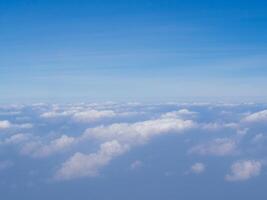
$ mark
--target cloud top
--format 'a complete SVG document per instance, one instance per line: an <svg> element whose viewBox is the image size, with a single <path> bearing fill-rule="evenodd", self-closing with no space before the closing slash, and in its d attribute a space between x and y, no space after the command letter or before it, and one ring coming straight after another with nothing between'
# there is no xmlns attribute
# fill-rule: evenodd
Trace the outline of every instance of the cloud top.
<svg viewBox="0 0 267 200"><path fill-rule="evenodd" d="M253 177L255 177L259 175L261 171L262 165L260 161L252 160L241 160L243 161L238 161L232 164L231 168L231 172L225 176L225 179L228 181L244 181L249 179Z"/></svg>

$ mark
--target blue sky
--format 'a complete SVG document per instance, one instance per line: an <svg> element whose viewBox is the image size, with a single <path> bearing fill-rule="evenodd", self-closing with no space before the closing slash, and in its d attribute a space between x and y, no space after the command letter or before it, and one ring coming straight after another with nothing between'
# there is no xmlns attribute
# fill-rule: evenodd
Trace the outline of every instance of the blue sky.
<svg viewBox="0 0 267 200"><path fill-rule="evenodd" d="M175 200L179 199L194 200L202 199L235 200L266 200L267 168L267 104L266 100L267 94L267 2L258 0L251 1L239 0L224 1L206 0L100 0L31 0L0 0L0 196L5 200L89 199L102 200L114 199L119 200Z"/></svg>
<svg viewBox="0 0 267 200"><path fill-rule="evenodd" d="M158 0L150 1L63 1L28 1L0 0L0 80L1 102L64 101L105 101L109 100L120 101L138 100L145 101L162 101L182 99L190 100L201 99L222 99L231 98L239 100L262 100L267 95L265 87L266 83L267 67L266 55L267 27L266 1L243 1L239 0L227 1L211 1L206 0L198 1L162 1Z"/></svg>

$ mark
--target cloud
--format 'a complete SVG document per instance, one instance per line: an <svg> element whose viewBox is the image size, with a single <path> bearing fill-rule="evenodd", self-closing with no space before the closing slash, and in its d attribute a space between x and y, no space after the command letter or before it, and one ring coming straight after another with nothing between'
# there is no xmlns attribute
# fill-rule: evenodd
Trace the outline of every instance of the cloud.
<svg viewBox="0 0 267 200"><path fill-rule="evenodd" d="M49 144L43 144L41 140L42 139L39 139L33 138L24 144L23 145L21 149L21 153L25 155L29 155L35 157L46 157L63 151L70 147L75 143L75 139L74 137L70 137L66 135L65 135L60 136L60 137L50 141Z"/></svg>
<svg viewBox="0 0 267 200"><path fill-rule="evenodd" d="M34 152L34 156L41 157L49 156L50 155L55 153L60 152L64 150L74 144L75 140L75 138L67 136L68 135L62 135L62 136L58 138L51 141L48 145L44 145L37 149L38 150Z"/></svg>
<svg viewBox="0 0 267 200"><path fill-rule="evenodd" d="M122 154L137 144L142 144L146 142L153 136L170 133L181 133L186 130L194 127L195 125L192 121L173 118L160 118L158 119L149 120L133 123L116 123L109 125L103 125L92 128L88 128L81 136L71 139L70 143L87 141L89 139L95 139L103 142L100 146L99 150L95 153L87 154L77 152L66 161L62 165L56 173L55 178L58 180L67 180L76 178L96 176L101 168L106 165L115 157ZM100 118L115 116L115 113L108 111L102 112L94 111L92 112L83 112L78 115L74 115L76 120L87 121L91 121ZM51 144L41 148L37 151L38 155L46 155L58 150L58 143L52 142ZM131 165L132 169L141 165L140 160ZM61 145L59 149L66 146Z"/></svg>
<svg viewBox="0 0 267 200"><path fill-rule="evenodd" d="M28 136L29 135L20 133L18 134L13 135L6 139L5 139L4 143L7 144L19 144L28 140Z"/></svg>
<svg viewBox="0 0 267 200"><path fill-rule="evenodd" d="M201 128L205 130L212 131L216 131L227 128L234 129L238 130L239 129L239 125L236 123L225 123L219 122L221 123L215 122L208 122L210 123L205 123L201 124Z"/></svg>
<svg viewBox="0 0 267 200"><path fill-rule="evenodd" d="M264 134L258 134L261 127L257 127L256 133L252 124L244 123L244 118L249 118L254 115L253 119L259 119L259 117L255 117L255 113L249 115L244 113L251 109L247 104L237 109L231 108L231 114L221 116L222 107L212 107L212 104L207 105L203 105L187 104L185 109L180 109L182 104L144 104L136 106L125 104L83 104L47 105L40 107L27 106L25 110L21 110L20 117L21 121L14 116L9 116L8 120L0 121L0 129L7 129L8 134L2 134L0 140L2 148L14 148L15 152L28 156L32 159L39 158L45 159L50 162L60 163L54 175L56 180L68 180L77 178L98 176L104 166L106 166L115 158L124 154L139 145L144 145L154 138L166 136L170 134L182 134L192 130L192 134L185 135L181 140L192 142L193 132L201 131L201 132L217 131L218 134L222 134L221 138L210 140L206 139L216 135L198 134L198 137L204 142L192 147L188 152L193 154L204 155L223 156L236 154L238 145L250 145L260 141L264 144ZM198 162L191 165L186 173L192 173L199 174L205 172L206 166L202 163ZM142 167L142 161L136 160L130 164L129 168L133 170ZM88 151L92 145L99 145L94 152ZM263 148L257 148L253 153L262 153ZM68 134L76 133L72 135L59 135L63 131ZM23 130L34 126L38 128L31 130ZM162 113L163 109L171 112ZM63 157L68 158L65 160L58 160ZM197 112L190 111L197 108ZM232 171L228 176L233 175ZM89 122L98 122L94 124ZM242 136L248 133L246 137ZM53 159L48 156L54 156Z"/></svg>
<svg viewBox="0 0 267 200"><path fill-rule="evenodd" d="M225 179L228 181L244 181L256 176L257 176L260 174L262 165L260 161L250 160L245 160L241 161L238 161L231 165L231 172L225 176Z"/></svg>
<svg viewBox="0 0 267 200"><path fill-rule="evenodd" d="M194 122L187 120L174 119L160 119L150 120L129 124L131 123L121 123L113 124L106 126L100 126L93 128L88 128L85 132L81 137L77 138L77 141L84 141L90 138L96 139L105 142L100 146L100 150L96 153L91 154L87 155L79 152L75 154L65 162L63 163L61 167L56 174L56 179L67 180L75 178L95 176L98 174L98 170L109 163L113 158L117 156L122 154L134 146L140 144L147 142L150 138L154 136L173 132L175 133L179 133L190 128L194 127Z"/></svg>
<svg viewBox="0 0 267 200"><path fill-rule="evenodd" d="M15 128L24 129L29 129L33 128L34 125L30 123L24 123L22 124L15 124L11 125Z"/></svg>
<svg viewBox="0 0 267 200"><path fill-rule="evenodd" d="M69 116L73 114L73 112L69 111L60 112L56 111L51 111L43 113L39 116L42 118L52 119L56 118Z"/></svg>
<svg viewBox="0 0 267 200"><path fill-rule="evenodd" d="M160 119L150 120L140 122L132 123L133 124L127 123L116 123L111 125L105 126L99 126L94 128L90 128L86 130L83 136L84 137L94 138L100 140L106 141L114 139L125 143L134 144L143 143L147 141L152 137L158 135L170 133L180 133L191 128L195 127L194 121L189 120L185 120L169 118Z"/></svg>
<svg viewBox="0 0 267 200"><path fill-rule="evenodd" d="M245 122L267 122L267 110L261 110L263 111L256 112L251 114L247 116L242 120Z"/></svg>
<svg viewBox="0 0 267 200"><path fill-rule="evenodd" d="M236 152L237 144L237 143L235 140L227 138L218 138L214 140L205 144L201 144L194 147L190 149L189 153L197 154L202 155L210 155L221 156L230 155Z"/></svg>
<svg viewBox="0 0 267 200"><path fill-rule="evenodd" d="M123 153L128 150L128 149L127 145L123 145L118 142L119 141L114 140L112 141L106 142L102 144L101 145L99 151L95 153L87 154L80 153L80 152L76 153L65 162L62 165L60 169L56 172L55 179L58 180L66 180L76 178L85 177L89 177L98 175L98 170L106 165L115 157Z"/></svg>
<svg viewBox="0 0 267 200"><path fill-rule="evenodd" d="M82 122L93 122L101 119L110 118L116 116L116 113L114 111L110 110L96 111L98 110L89 110L87 111L79 112L75 113L72 117L75 121Z"/></svg>
<svg viewBox="0 0 267 200"><path fill-rule="evenodd" d="M0 121L0 129L6 129L11 127L11 123L7 120L2 120L4 121Z"/></svg>
<svg viewBox="0 0 267 200"><path fill-rule="evenodd" d="M168 112L161 115L162 118L182 118L189 117L193 117L198 113L190 111L187 109L181 109L177 111Z"/></svg>
<svg viewBox="0 0 267 200"><path fill-rule="evenodd" d="M224 127L222 126L224 125L215 122L213 123L206 123L202 125L202 127L204 130L213 131L219 130Z"/></svg>
<svg viewBox="0 0 267 200"><path fill-rule="evenodd" d="M262 133L258 133L260 134L255 135L252 140L252 143L257 143L262 141L266 139L266 138Z"/></svg>
<svg viewBox="0 0 267 200"><path fill-rule="evenodd" d="M33 137L23 144L21 148L20 152L25 155L29 155L33 157L46 157L61 152L71 147L75 144L88 141L92 139L98 140L102 142L108 142L114 140L119 142L124 145L133 146L139 144L145 143L152 137L158 135L170 133L180 133L195 126L194 122L189 120L185 120L170 118L158 118L160 119L149 120L133 123L117 123L109 125L103 126L103 125L92 128L88 128L82 135L75 137L71 137L63 135L59 138L53 140L48 143L50 144L43 144L42 138L38 137ZM24 139L22 135L18 135L8 139L8 143L22 141ZM99 117L103 117L102 113Z"/></svg>
<svg viewBox="0 0 267 200"><path fill-rule="evenodd" d="M21 111L0 111L0 115L11 116L20 115L21 113Z"/></svg>
<svg viewBox="0 0 267 200"><path fill-rule="evenodd" d="M98 121L100 121L104 119L112 118L118 116L126 116L127 113L117 113L112 110L99 110L91 109L80 107L79 108L75 107L76 108L70 107L72 108L66 108L66 110L61 110L55 109L51 111L42 113L40 116L42 118L51 119L55 119L67 117L75 121L75 122L84 123L88 123Z"/></svg>
<svg viewBox="0 0 267 200"><path fill-rule="evenodd" d="M30 140L25 143L23 143L21 148L20 149L20 153L23 155L29 155L34 157L38 157L35 152L38 151L38 150L42 145L41 141L33 139Z"/></svg>
<svg viewBox="0 0 267 200"><path fill-rule="evenodd" d="M191 167L190 171L196 174L200 174L204 172L206 168L206 166L202 163L198 163L200 162L193 164Z"/></svg>
<svg viewBox="0 0 267 200"><path fill-rule="evenodd" d="M2 120L4 121L0 121L0 130L3 129L15 128L16 129L29 129L33 127L33 124L29 123L19 124L14 124L7 120Z"/></svg>

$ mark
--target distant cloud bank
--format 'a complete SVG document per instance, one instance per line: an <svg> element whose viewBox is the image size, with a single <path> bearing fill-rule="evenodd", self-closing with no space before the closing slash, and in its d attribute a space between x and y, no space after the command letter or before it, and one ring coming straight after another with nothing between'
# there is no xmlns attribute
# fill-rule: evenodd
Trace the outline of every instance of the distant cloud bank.
<svg viewBox="0 0 267 200"><path fill-rule="evenodd" d="M95 177L102 173L103 168L107 167L117 157L127 156L127 153L142 146L149 145L155 139L175 135L187 145L184 157L199 160L189 167L189 172L195 174L210 173L202 159L218 157L231 159L232 163L228 163L230 170L225 168L225 180L230 182L237 181L244 181L259 176L265 165L260 161L265 159L262 153L267 149L262 144L265 140L267 115L266 104L257 104L187 103L146 104L138 103L117 103L110 102L106 103L52 104L13 105L0 107L0 149L11 148L20 158L48 160L55 163L50 176L53 180L62 181L81 178ZM15 158L10 157L7 161L0 161L0 169L4 170L19 163L14 162ZM131 170L142 169L143 161L137 159L129 164ZM172 153L171 158L175 157L175 152ZM165 144L167 149L169 144Z"/></svg>

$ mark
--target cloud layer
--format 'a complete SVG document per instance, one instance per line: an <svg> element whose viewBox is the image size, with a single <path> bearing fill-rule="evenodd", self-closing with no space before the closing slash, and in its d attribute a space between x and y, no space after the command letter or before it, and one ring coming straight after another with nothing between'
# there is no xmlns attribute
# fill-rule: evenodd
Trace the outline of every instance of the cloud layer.
<svg viewBox="0 0 267 200"><path fill-rule="evenodd" d="M163 138L174 137L184 149L185 160L196 159L193 165L188 163L190 173L199 174L203 173L208 174L207 166L200 159L213 159L217 157L230 159L232 163L227 163L231 170L225 169L225 181L244 181L259 175L263 168L263 163L252 157L258 157L266 151L265 145L266 115L266 106L257 104L210 104L188 103L182 104L170 103L166 104L114 103L110 102L100 104L96 103L64 104L41 104L9 106L0 108L0 147L4 151L11 151L19 157L35 160L45 160L53 165L50 174L50 178L62 181L83 178L95 177L102 174L103 168L107 167L116 157L127 157L128 153L141 147L149 146L153 142ZM141 169L143 161L138 158L127 165L131 170ZM15 162L8 157L8 162L2 162L1 168L5 169ZM176 152L172 152L169 159L175 159ZM169 144L164 144L167 149Z"/></svg>

